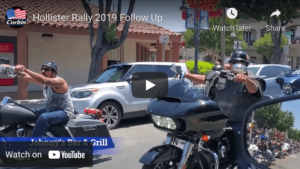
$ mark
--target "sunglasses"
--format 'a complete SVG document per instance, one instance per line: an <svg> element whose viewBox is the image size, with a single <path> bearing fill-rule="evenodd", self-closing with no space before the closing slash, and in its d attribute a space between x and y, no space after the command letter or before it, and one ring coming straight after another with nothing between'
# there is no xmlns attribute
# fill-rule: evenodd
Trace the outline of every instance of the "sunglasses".
<svg viewBox="0 0 300 169"><path fill-rule="evenodd" d="M243 61L231 61L230 63L234 65L235 64L241 64L246 65L247 63Z"/></svg>
<svg viewBox="0 0 300 169"><path fill-rule="evenodd" d="M43 71L50 71L50 68L43 68L42 66L41 71L45 70Z"/></svg>

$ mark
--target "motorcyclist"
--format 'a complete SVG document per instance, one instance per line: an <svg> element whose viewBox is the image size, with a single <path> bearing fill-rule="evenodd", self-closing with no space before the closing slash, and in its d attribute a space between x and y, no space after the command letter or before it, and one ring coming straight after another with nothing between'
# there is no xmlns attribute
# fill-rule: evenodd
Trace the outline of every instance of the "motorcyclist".
<svg viewBox="0 0 300 169"><path fill-rule="evenodd" d="M206 91L210 96L213 95L213 97L209 97L214 100L219 106L229 117L228 123L232 127L234 132L234 136L233 140L235 147L235 152L237 163L237 167L240 169L247 169L252 166L246 160L240 150L241 148L241 138L240 133L242 125L241 125L244 114L249 107L255 103L260 101L263 96L263 91L265 90L266 84L264 80L257 77L251 72L248 72L248 74L240 73L236 74L234 80L226 80L225 78L217 77L212 80L207 78L205 75L186 74L186 78L196 83L209 85L213 86ZM239 63L248 66L249 64L249 55L244 51L236 51L231 54L229 62L230 66L230 70L229 71L233 69L233 64Z"/></svg>
<svg viewBox="0 0 300 169"><path fill-rule="evenodd" d="M31 137L41 137L47 131L50 126L55 125L66 123L74 114L74 107L72 101L71 101L67 82L62 78L56 75L58 70L57 65L53 62L47 61L42 65L41 70L41 74L37 73L25 68L23 65L16 65L15 69L17 73L22 75L21 78L27 81L43 85L43 92L45 99L44 107L37 109L33 109L33 112L37 115L38 119L32 132Z"/></svg>

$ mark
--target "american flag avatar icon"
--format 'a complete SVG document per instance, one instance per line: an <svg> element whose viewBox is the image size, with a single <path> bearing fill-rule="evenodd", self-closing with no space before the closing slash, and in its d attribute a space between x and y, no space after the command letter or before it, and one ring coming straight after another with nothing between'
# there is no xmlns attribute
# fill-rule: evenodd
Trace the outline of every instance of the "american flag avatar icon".
<svg viewBox="0 0 300 169"><path fill-rule="evenodd" d="M22 10L18 8L19 9L9 9L6 14L8 19L26 19L26 11L24 10Z"/></svg>

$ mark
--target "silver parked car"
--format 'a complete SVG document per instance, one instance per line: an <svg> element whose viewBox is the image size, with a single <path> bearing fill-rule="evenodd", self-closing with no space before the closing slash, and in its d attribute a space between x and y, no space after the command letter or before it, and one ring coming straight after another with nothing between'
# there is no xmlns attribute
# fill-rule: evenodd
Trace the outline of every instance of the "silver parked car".
<svg viewBox="0 0 300 169"><path fill-rule="evenodd" d="M266 82L266 88L264 94L272 96L274 98L278 97L283 94L282 93L280 86L276 83L275 78L280 75L281 75L286 72L290 72L291 69L290 66L277 64L253 64L248 66L248 70L253 72L253 73L259 77L263 78Z"/></svg>
<svg viewBox="0 0 300 169"><path fill-rule="evenodd" d="M88 83L82 85L70 86L70 92L75 108L76 112L82 112L86 108L97 108L103 111L103 118L110 128L111 129L116 128L119 123L121 119L145 115L147 105L151 98L137 98L132 95L131 82L132 74L140 72L163 72L167 74L169 78L174 78L175 74L171 69L171 65L175 64L178 71L180 69L186 72L188 71L185 63L159 62L134 62L132 63L125 63L115 64L110 66L95 78Z"/></svg>

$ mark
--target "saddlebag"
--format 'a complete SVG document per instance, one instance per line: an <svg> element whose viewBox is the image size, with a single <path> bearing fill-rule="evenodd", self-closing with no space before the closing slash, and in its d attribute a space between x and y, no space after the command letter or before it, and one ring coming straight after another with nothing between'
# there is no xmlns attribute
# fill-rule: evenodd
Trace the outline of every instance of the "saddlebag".
<svg viewBox="0 0 300 169"><path fill-rule="evenodd" d="M98 120L92 119L70 119L66 126L67 127L68 127L74 138L75 137L111 137L108 129L106 124L103 122Z"/></svg>

